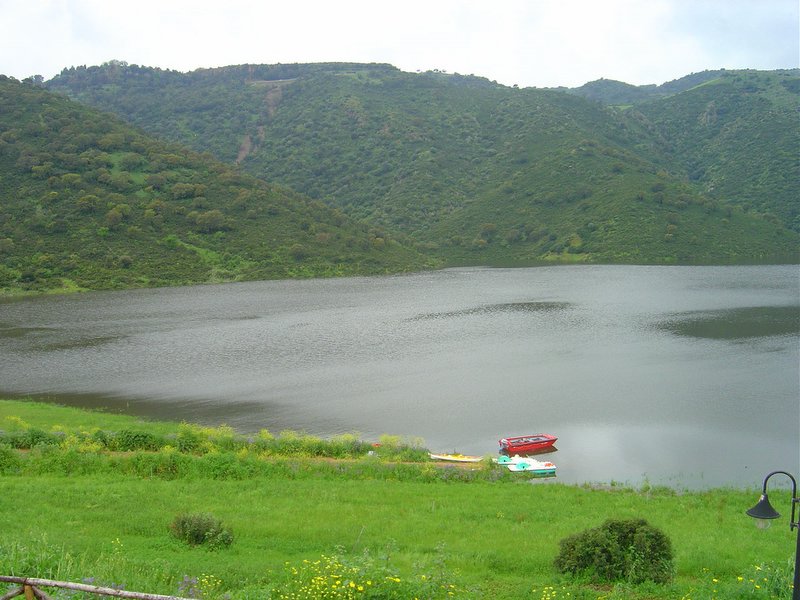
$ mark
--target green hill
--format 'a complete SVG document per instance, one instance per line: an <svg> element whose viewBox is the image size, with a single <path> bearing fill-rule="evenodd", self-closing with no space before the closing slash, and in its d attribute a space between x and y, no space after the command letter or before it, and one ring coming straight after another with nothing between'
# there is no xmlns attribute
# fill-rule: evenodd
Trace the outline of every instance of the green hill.
<svg viewBox="0 0 800 600"><path fill-rule="evenodd" d="M674 170L684 173L706 193L726 200L747 211L755 211L800 233L800 195L797 190L800 179L800 126L797 115L800 104L800 69L770 72L748 71L730 71L691 89L656 102L649 102L638 105L633 116L643 116L649 127L653 127L659 139L667 141L658 149Z"/></svg>
<svg viewBox="0 0 800 600"><path fill-rule="evenodd" d="M478 77L436 72L412 74L379 64L242 65L182 74L115 62L100 66L65 70L47 85L82 101L116 113L154 134L210 153L258 177L290 187L354 217L389 230L404 232L447 261L476 264L523 264L544 260L612 261L660 263L765 260L795 256L800 237L786 228L793 220L791 209L775 209L791 201L773 194L798 166L766 152L758 158L777 179L752 181L749 203L689 176L697 163L687 160L680 149L694 142L700 159L715 165L725 146L694 134L680 136L692 127L680 119L698 119L696 114L671 109L699 88L715 89L709 72L665 85L667 96L629 110L615 109L564 91L508 88ZM742 129L761 131L765 141L775 134L753 111L739 114ZM789 125L774 141L788 157L798 127ZM789 105L779 107L781 120L792 114ZM752 159L737 154L732 162Z"/></svg>
<svg viewBox="0 0 800 600"><path fill-rule="evenodd" d="M615 80L601 79L590 82L576 88L557 88L560 90L611 105L630 105L674 95L688 90L696 86L721 76L726 70L706 71L694 73L675 80L658 85L653 84L637 86Z"/></svg>
<svg viewBox="0 0 800 600"><path fill-rule="evenodd" d="M29 84L0 76L0 288L13 291L82 288L92 289L168 285L231 280L378 273L424 268L432 263L407 244L375 227L355 223L339 211L285 189L260 181L216 160L178 146L154 140L119 119Z"/></svg>

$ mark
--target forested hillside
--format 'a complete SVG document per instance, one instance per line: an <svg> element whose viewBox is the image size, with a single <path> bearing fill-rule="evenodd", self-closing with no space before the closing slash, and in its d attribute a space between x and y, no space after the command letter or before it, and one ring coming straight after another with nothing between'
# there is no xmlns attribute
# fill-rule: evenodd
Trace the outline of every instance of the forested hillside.
<svg viewBox="0 0 800 600"><path fill-rule="evenodd" d="M154 134L208 152L265 180L286 185L368 223L410 235L436 255L453 262L488 264L559 260L674 263L783 259L796 256L800 236L786 228L795 224L797 201L790 181L797 180L796 72L759 73L766 83L752 88L735 83L739 72L707 73L664 85L657 99L622 110L565 91L509 88L478 77L436 72L409 74L388 65L329 64L309 65L247 65L179 73L114 62L97 67L68 69L46 85L82 101L114 112ZM701 126L711 101L718 107L713 127ZM743 135L757 156L740 148Z"/></svg>
<svg viewBox="0 0 800 600"><path fill-rule="evenodd" d="M155 286L230 280L379 273L425 268L433 263L380 229L353 222L339 211L285 189L258 180L212 158L149 137L121 120L30 84L0 77L0 288L8 291Z"/></svg>
<svg viewBox="0 0 800 600"><path fill-rule="evenodd" d="M800 233L800 121L797 114L800 109L800 70L771 72L747 71L725 73L720 77L657 102L645 102L631 111L634 118L643 115L659 140L665 140L659 150L675 171L683 173L705 193L724 199L746 210L757 212Z"/></svg>

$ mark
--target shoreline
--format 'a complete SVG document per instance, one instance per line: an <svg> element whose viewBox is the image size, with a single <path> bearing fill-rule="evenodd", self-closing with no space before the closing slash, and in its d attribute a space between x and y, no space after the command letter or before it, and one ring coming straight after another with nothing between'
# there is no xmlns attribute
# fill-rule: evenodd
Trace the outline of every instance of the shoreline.
<svg viewBox="0 0 800 600"><path fill-rule="evenodd" d="M27 427L45 431L57 429L62 438L83 434L104 429L111 434L115 428L119 431L143 431L166 437L174 443L181 428L191 428L201 437L207 437L212 452L238 452L248 456L247 444L259 436L239 433L227 426L211 427L183 422L158 420L95 408L84 408L30 399L0 397L0 443L9 423L21 422ZM431 459L429 450L416 444L422 440L414 438L408 446L403 445L410 439L386 434L387 453L412 452L413 460L372 455L378 442L364 440L357 434L347 434L325 438L307 434L301 431L287 430L275 435L267 433L270 439L279 444L283 436L289 437L286 443L300 447L300 441L313 448L292 453L275 452L270 458L344 465L345 466L381 462L403 465L432 466L440 470L473 471L477 472L500 466L490 461L496 454L490 453L481 455L484 459L478 463L444 461ZM576 488L610 491L626 490L645 493L649 492L666 493L673 495L702 494L715 491L747 492L759 489L760 480L744 486L724 485L696 488L680 485L667 485L646 480L636 483L613 480L564 481L558 477L538 477L524 472L511 474L529 476L535 481L546 481ZM357 444L363 449L361 454L348 456L327 456L318 454L321 446L340 444L344 439L347 444ZM559 465L554 453L532 455L536 457L552 457L552 462ZM232 449L235 439L241 444L237 450ZM782 482L776 482L776 490L785 487ZM213 449L215 444L221 443L224 447ZM164 448L152 450L157 454Z"/></svg>

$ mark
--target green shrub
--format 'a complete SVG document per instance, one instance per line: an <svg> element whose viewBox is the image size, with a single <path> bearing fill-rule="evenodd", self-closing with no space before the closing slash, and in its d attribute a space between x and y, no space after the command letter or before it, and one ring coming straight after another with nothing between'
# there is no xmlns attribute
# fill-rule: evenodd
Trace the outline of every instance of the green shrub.
<svg viewBox="0 0 800 600"><path fill-rule="evenodd" d="M0 442L0 474L11 474L17 472L20 468L21 462L18 452L12 448L9 444Z"/></svg>
<svg viewBox="0 0 800 600"><path fill-rule="evenodd" d="M215 453L204 456L201 460L196 461L196 467L200 476L223 480L237 479L242 480L254 475L257 467L253 465L253 461L244 458L240 458L229 452L224 453Z"/></svg>
<svg viewBox="0 0 800 600"><path fill-rule="evenodd" d="M26 472L37 473L53 473L63 475L101 473L106 467L106 462L99 454L92 452L84 452L75 447L63 448L50 445L40 445L33 448L22 465Z"/></svg>
<svg viewBox="0 0 800 600"><path fill-rule="evenodd" d="M176 441L177 447L180 452L191 453L196 453L201 451L204 443L207 439L199 427L184 423L181 423L178 429Z"/></svg>
<svg viewBox="0 0 800 600"><path fill-rule="evenodd" d="M673 558L670 540L665 534L642 519L622 520L609 520L600 526L566 538L560 541L560 552L553 563L559 572L585 576L595 581L626 581L632 583L651 581L658 583L668 583L673 577Z"/></svg>
<svg viewBox="0 0 800 600"><path fill-rule="evenodd" d="M170 525L170 530L174 537L191 545L205 545L213 549L217 549L230 546L233 541L233 533L223 525L221 521L212 515L204 513L178 514Z"/></svg>
<svg viewBox="0 0 800 600"><path fill-rule="evenodd" d="M241 436L237 435L233 428L226 425L221 425L208 431L207 436L210 443L218 450L225 452L235 451L247 446L246 439Z"/></svg>
<svg viewBox="0 0 800 600"><path fill-rule="evenodd" d="M23 449L31 449L38 446L44 446L57 445L62 441L63 436L56 433L49 433L37 428L30 427L24 430L16 431L10 431L4 435L4 440L14 448Z"/></svg>
<svg viewBox="0 0 800 600"><path fill-rule="evenodd" d="M357 434L341 434L334 437L328 441L327 455L337 458L354 458L365 455L371 448L370 444L361 440Z"/></svg>
<svg viewBox="0 0 800 600"><path fill-rule="evenodd" d="M128 466L132 473L142 477L156 477L162 479L170 480L185 476L191 471L194 457L188 456L180 453L173 447L165 447L154 453L138 452L132 456L131 461Z"/></svg>
<svg viewBox="0 0 800 600"><path fill-rule="evenodd" d="M159 449L165 444L164 440L159 438L150 432L141 431L121 430L114 435L108 442L111 449L119 451L132 451L136 450L155 451Z"/></svg>
<svg viewBox="0 0 800 600"><path fill-rule="evenodd" d="M429 452L424 446L424 441L420 438L404 438L400 436L383 434L380 438L379 444L376 445L375 451L378 456L383 459L392 461L413 462L425 462L429 460Z"/></svg>
<svg viewBox="0 0 800 600"><path fill-rule="evenodd" d="M98 430L91 432L90 439L105 448L110 448L112 443L112 437L107 432L98 429Z"/></svg>

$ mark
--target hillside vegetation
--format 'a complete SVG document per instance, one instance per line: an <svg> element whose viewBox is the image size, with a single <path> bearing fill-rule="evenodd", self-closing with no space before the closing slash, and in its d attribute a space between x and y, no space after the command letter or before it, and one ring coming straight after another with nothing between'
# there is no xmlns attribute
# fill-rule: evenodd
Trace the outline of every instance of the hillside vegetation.
<svg viewBox="0 0 800 600"><path fill-rule="evenodd" d="M393 272L428 267L431 261L376 227L355 223L337 210L245 174L210 157L147 136L121 120L29 84L0 77L0 288L12 291L86 288L91 289L172 285L217 281Z"/></svg>
<svg viewBox="0 0 800 600"><path fill-rule="evenodd" d="M637 148L654 163L668 165L672 172L680 173L706 195L723 198L746 211L754 211L795 231L800 231L800 197L797 193L797 183L800 179L800 130L796 114L800 106L800 69L765 72L752 70L736 71L705 71L657 86L635 86L612 80L599 80L568 91L606 104L626 106L626 114L650 133L649 149L645 136Z"/></svg>
<svg viewBox="0 0 800 600"><path fill-rule="evenodd" d="M722 198L745 210L758 212L774 222L783 224L800 233L800 195L797 190L800 179L800 128L797 111L800 107L800 70L772 72L745 71L731 72L689 90L657 102L648 102L637 106L634 115L643 115L663 143L659 149L674 170L685 173L689 180L698 184L705 193Z"/></svg>
<svg viewBox="0 0 800 600"><path fill-rule="evenodd" d="M687 91L696 86L724 75L726 70L706 70L698 73L694 73L660 85L651 84L647 85L634 85L619 81L602 78L585 84L576 88L556 88L556 89L611 105L631 105L651 100L663 98Z"/></svg>
<svg viewBox="0 0 800 600"><path fill-rule="evenodd" d="M655 263L796 260L798 201L792 184L800 174L797 125L794 113L798 101L797 72L706 72L660 86L632 108L611 107L566 91L508 88L478 77L434 72L411 74L380 64L246 65L181 73L113 62L97 67L66 69L46 86L121 116L155 135L205 151L260 178L285 185L367 223L409 235L435 255L451 262L478 264L528 264L540 260Z"/></svg>

